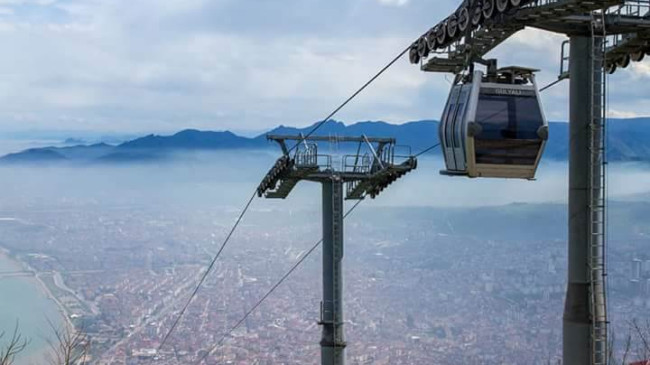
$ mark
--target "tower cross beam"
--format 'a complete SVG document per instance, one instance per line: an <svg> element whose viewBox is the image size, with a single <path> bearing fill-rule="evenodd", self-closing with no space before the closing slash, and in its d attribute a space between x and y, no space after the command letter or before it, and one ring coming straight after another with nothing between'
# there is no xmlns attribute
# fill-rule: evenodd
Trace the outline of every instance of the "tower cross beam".
<svg viewBox="0 0 650 365"><path fill-rule="evenodd" d="M533 0L523 1L518 9L510 9L503 13L494 15L488 19L484 19L478 24L469 23L464 31L459 30L458 19L462 8L477 2L483 4L494 0L465 0L458 10L436 25L428 32L413 42L411 50L411 63L421 62L421 70L429 72L439 72L458 73L466 69L475 61L482 58L489 52L521 30L530 27L570 35L591 35L591 12L601 10L605 11L603 18L609 36L622 35L625 39L636 36L638 32L650 31L650 2L646 0L595 0L591 1L571 0ZM644 49L650 51L650 47L647 43L638 45L637 49Z"/></svg>

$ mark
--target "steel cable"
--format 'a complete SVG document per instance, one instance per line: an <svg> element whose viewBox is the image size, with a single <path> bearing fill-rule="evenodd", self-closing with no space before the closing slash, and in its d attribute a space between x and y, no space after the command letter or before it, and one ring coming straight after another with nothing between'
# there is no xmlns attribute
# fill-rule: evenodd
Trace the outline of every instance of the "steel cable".
<svg viewBox="0 0 650 365"><path fill-rule="evenodd" d="M201 278L197 286L175 320L169 331L167 332L157 350L162 349L175 329L202 285L214 266L242 219L257 194L256 189L253 194L245 206L235 224L224 241L222 245L205 272ZM362 92L392 66L409 51L410 46L401 52L378 72L368 81L341 104L336 108L325 118L316 124L304 137L305 139L312 135ZM297 142L287 153L289 153L299 145Z"/></svg>
<svg viewBox="0 0 650 365"><path fill-rule="evenodd" d="M293 272L320 246L323 241L322 237L318 242L313 245L290 269L286 272L276 284L272 286L270 290L248 311L245 314L229 331L223 335L219 341L196 362L197 365L200 364L218 347L257 309ZM360 204L363 200L359 200L345 213L343 219L347 218Z"/></svg>
<svg viewBox="0 0 650 365"><path fill-rule="evenodd" d="M438 143L434 145L431 145L433 146L427 148L415 155L414 156L414 157L418 157L429 152L434 149L440 146L442 144Z"/></svg>
<svg viewBox="0 0 650 365"><path fill-rule="evenodd" d="M378 72L368 81L354 93L345 101L341 104L335 109L326 117L315 125L313 129L303 137L303 140L311 136L348 104L371 84L375 81L401 58L410 50L411 46L406 48L401 52ZM294 146L289 149L289 153L299 145L301 141L298 141Z"/></svg>
<svg viewBox="0 0 650 365"><path fill-rule="evenodd" d="M216 348L223 344L224 341L269 297L315 250L322 244L323 240L322 237L318 242L307 251L305 255L293 265L269 291L248 311L245 314L229 331L223 335L219 341L196 362L197 365L201 364ZM363 200L359 200L344 214L343 219L346 219L360 204ZM417 157L426 153L440 146L440 142L418 153L413 157Z"/></svg>
<svg viewBox="0 0 650 365"><path fill-rule="evenodd" d="M213 268L216 262L222 253L225 247L231 238L236 229L239 225L243 217L247 212L256 196L257 192L255 191L244 207L235 223L216 254L213 258L190 297L187 301L177 317L176 318L172 326L166 334L158 348L158 350L162 349L177 326L180 320L195 297L197 295L200 288Z"/></svg>

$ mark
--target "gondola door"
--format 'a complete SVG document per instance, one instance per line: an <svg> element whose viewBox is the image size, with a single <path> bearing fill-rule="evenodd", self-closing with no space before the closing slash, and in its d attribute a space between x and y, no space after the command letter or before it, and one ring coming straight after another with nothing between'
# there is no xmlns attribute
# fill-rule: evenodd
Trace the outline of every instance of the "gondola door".
<svg viewBox="0 0 650 365"><path fill-rule="evenodd" d="M457 85L452 88L441 122L441 136L446 166L448 171L458 171L456 158L455 157L453 144L454 134L453 122L456 116L459 104L458 101L461 91L463 85Z"/></svg>
<svg viewBox="0 0 650 365"><path fill-rule="evenodd" d="M476 177L475 145L473 135L474 131L470 132L470 126L475 124L480 92L483 76L483 72L478 70L473 72L471 84L466 86L471 88L468 98L468 104L464 124L465 124L462 136L464 149L467 175L471 177Z"/></svg>
<svg viewBox="0 0 650 365"><path fill-rule="evenodd" d="M458 99L456 113L451 124L453 129L452 146L457 171L466 171L467 167L465 149L466 119L467 111L472 88L471 84L462 85Z"/></svg>

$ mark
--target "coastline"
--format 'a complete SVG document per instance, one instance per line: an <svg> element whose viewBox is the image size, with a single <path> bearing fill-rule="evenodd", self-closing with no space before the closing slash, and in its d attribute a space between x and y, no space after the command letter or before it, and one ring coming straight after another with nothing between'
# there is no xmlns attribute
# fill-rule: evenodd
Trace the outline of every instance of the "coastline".
<svg viewBox="0 0 650 365"><path fill-rule="evenodd" d="M56 304L57 308L68 328L74 328L74 325L71 320L69 311L58 299L47 285L41 278L39 273L27 263L16 258L11 255L10 251L3 247L0 247L0 259L5 259L6 261L11 262L31 273L30 279L31 277L37 282L41 292L43 295Z"/></svg>
<svg viewBox="0 0 650 365"><path fill-rule="evenodd" d="M68 310L56 297L45 283L40 277L39 274L34 272L33 278L37 281L42 292L47 298L51 300L56 304L61 315L68 329L74 329L75 327L71 319L71 315Z"/></svg>
<svg viewBox="0 0 650 365"><path fill-rule="evenodd" d="M68 310L58 299L47 285L42 279L37 271L28 264L12 256L10 251L3 247L0 247L0 260L7 262L18 270L22 270L30 274L19 278L26 279L34 284L34 288L46 299L54 303L56 307L56 311L59 315L59 319L53 323L62 323L68 329L74 329L75 327L72 321ZM50 347L47 341L40 346L29 350L20 358L15 362L18 364L41 364L51 351Z"/></svg>

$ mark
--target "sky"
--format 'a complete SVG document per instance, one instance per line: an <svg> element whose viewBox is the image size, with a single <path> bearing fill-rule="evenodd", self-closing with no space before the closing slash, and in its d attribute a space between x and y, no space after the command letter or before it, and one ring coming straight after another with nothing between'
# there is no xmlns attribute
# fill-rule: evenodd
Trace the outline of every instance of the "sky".
<svg viewBox="0 0 650 365"><path fill-rule="evenodd" d="M4 48L0 62L0 131L93 131L107 133L171 132L186 128L213 130L262 131L278 125L304 126L322 119L412 41L455 9L459 0L44 0L0 0L0 43ZM439 118L449 90L450 75L423 73L404 58L335 118L349 123L361 120L382 120L395 123L416 120ZM515 64L540 68L539 83L545 84L555 79L559 71L560 43L565 37L527 29L496 49L491 56L499 57L501 65ZM616 117L650 116L650 62L634 64L610 78L610 115ZM566 121L568 84L564 83L549 90L543 97L548 119Z"/></svg>

